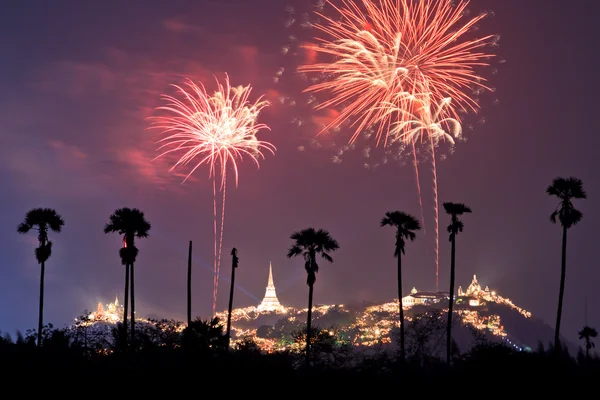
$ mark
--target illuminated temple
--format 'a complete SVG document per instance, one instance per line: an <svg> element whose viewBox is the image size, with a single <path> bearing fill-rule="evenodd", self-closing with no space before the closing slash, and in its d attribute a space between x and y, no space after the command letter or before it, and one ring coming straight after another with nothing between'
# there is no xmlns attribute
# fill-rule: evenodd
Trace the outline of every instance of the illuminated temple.
<svg viewBox="0 0 600 400"><path fill-rule="evenodd" d="M264 298L263 299L256 309L259 312L271 312L286 313L286 308L282 305L281 305L277 297L273 279L272 266L270 262L268 281Z"/></svg>
<svg viewBox="0 0 600 400"><path fill-rule="evenodd" d="M105 308L101 302L98 303L96 311L90 314L89 319L95 321L100 321L112 323L120 322L122 320L123 312L123 306L119 304L118 297L116 297L114 303L107 304Z"/></svg>
<svg viewBox="0 0 600 400"><path fill-rule="evenodd" d="M403 308L410 308L417 305L428 305L437 303L443 300L447 301L449 297L447 292L420 292L414 286L409 295L402 298L402 304Z"/></svg>

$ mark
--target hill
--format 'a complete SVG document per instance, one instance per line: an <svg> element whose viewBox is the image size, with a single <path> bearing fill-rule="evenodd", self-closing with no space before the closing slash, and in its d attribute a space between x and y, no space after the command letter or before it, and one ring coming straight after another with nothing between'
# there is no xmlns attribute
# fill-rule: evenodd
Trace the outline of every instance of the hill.
<svg viewBox="0 0 600 400"><path fill-rule="evenodd" d="M532 317L530 313L486 287L482 289L475 275L466 292L459 287L455 310L453 338L460 351L465 351L478 341L503 342L520 351L529 351L538 347L540 343L547 345L553 341L553 330L541 320ZM333 305L317 305L313 310L313 327L330 332L339 340L361 348L375 346L393 348L398 328L398 299L381 304ZM250 338L256 341L263 350L271 352L284 350L298 346L298 338L305 327L307 310L281 306L277 311L262 311L260 305L232 310L232 339L240 341ZM444 351L448 295L442 292L419 292L414 288L410 294L401 300L405 310L407 343L416 351L426 351L433 356ZM569 350L573 355L579 348L569 342ZM225 311L216 315L224 322L228 319Z"/></svg>

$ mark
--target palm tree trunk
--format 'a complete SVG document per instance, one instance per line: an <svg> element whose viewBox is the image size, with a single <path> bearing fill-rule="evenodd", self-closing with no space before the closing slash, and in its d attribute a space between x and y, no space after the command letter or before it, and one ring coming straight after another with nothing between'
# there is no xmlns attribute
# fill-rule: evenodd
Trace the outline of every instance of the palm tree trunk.
<svg viewBox="0 0 600 400"><path fill-rule="evenodd" d="M135 351L135 312L134 289L134 264L133 261L130 265L131 271L131 275L130 279L131 285L131 317L130 315L131 323L131 345L132 351Z"/></svg>
<svg viewBox="0 0 600 400"><path fill-rule="evenodd" d="M231 318L233 301L234 291L235 273L235 269L236 269L234 264L232 264L231 282L230 291L228 310L228 315L226 332L227 342L227 347L229 348L230 339L231 327Z"/></svg>
<svg viewBox="0 0 600 400"><path fill-rule="evenodd" d="M400 324L400 354L401 362L405 362L405 335L404 314L402 304L402 284L401 261L401 254L398 250L397 260L398 258L398 296Z"/></svg>
<svg viewBox="0 0 600 400"><path fill-rule="evenodd" d="M39 318L38 322L37 343L38 347L41 347L42 343L43 321L43 314L44 292L44 286L45 266L45 262L41 262L40 288L39 303ZM45 246L44 242L41 246Z"/></svg>
<svg viewBox="0 0 600 400"><path fill-rule="evenodd" d="M452 327L453 305L454 301L453 297L455 278L455 236L453 234L451 244L451 263L450 278L449 301L448 315L447 330L447 353L446 357L447 359L447 363L449 366L451 362L452 348Z"/></svg>
<svg viewBox="0 0 600 400"><path fill-rule="evenodd" d="M586 338L586 360L589 360L589 353L591 346L591 344L589 338Z"/></svg>
<svg viewBox="0 0 600 400"><path fill-rule="evenodd" d="M124 304L123 327L122 331L123 335L122 339L123 341L123 352L126 353L127 343L127 329L128 321L127 323L128 315L129 293L129 266L127 263L125 266L126 271L125 282Z"/></svg>
<svg viewBox="0 0 600 400"><path fill-rule="evenodd" d="M311 345L310 347L311 339L311 327L312 313L313 293L313 289L314 283L309 284L309 299L308 303L307 322L306 346L306 361L307 367L310 366L310 355Z"/></svg>
<svg viewBox="0 0 600 400"><path fill-rule="evenodd" d="M189 241L188 261L187 280L187 326L190 327L192 319L191 304L192 291L191 288L192 261L192 241Z"/></svg>
<svg viewBox="0 0 600 400"><path fill-rule="evenodd" d="M561 322L563 301L564 291L566 272L566 261L567 239L567 228L563 226L562 250L561 269L561 273L559 294L557 314L556 324L555 329L554 346L555 354L559 354L561 349L560 338L560 328Z"/></svg>

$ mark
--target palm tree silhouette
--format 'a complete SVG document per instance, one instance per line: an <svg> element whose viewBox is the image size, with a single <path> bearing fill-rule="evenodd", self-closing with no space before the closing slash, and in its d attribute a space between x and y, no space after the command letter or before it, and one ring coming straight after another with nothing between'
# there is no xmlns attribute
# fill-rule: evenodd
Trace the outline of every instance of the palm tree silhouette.
<svg viewBox="0 0 600 400"><path fill-rule="evenodd" d="M402 266L401 257L405 252L405 243L406 239L413 241L416 236L415 231L421 230L421 225L417 219L410 215L399 211L386 212L385 216L381 221L381 227L386 226L391 226L396 228L396 239L394 255L397 259L398 299L399 305L400 331L400 356L402 361L405 361L405 338L404 315L402 304Z"/></svg>
<svg viewBox="0 0 600 400"><path fill-rule="evenodd" d="M464 226L463 222L458 219L458 216L472 212L470 208L464 204L460 203L445 202L443 205L446 213L451 215L451 222L447 229L449 233L449 240L451 243L451 264L450 277L449 300L448 318L447 327L447 364L450 366L452 349L452 318L454 299L455 267L455 246L456 236L458 233L463 231Z"/></svg>
<svg viewBox="0 0 600 400"><path fill-rule="evenodd" d="M134 346L135 336L135 313L134 290L134 264L139 251L135 246L135 238L146 238L151 227L150 223L146 220L143 212L136 208L119 208L109 217L109 221L104 228L104 233L112 233L116 232L124 236L124 245L119 251L120 258L126 270L123 326L125 339L127 336L127 320L129 285L130 280L131 304L131 333L132 349Z"/></svg>
<svg viewBox="0 0 600 400"><path fill-rule="evenodd" d="M35 256L41 267L39 305L39 315L37 337L37 346L41 348L42 340L43 322L44 288L45 262L50 258L52 249L52 243L48 238L48 230L59 233L64 225L64 220L54 209L46 208L36 208L28 211L23 222L20 223L17 229L18 233L24 234L33 229L38 231L39 246L35 250Z"/></svg>
<svg viewBox="0 0 600 400"><path fill-rule="evenodd" d="M578 332L580 341L582 339L586 340L585 341L586 349L586 358L589 359L589 353L591 349L595 347L595 343L591 340L591 338L595 338L597 336L597 332L594 328L587 326L585 326L582 330Z"/></svg>
<svg viewBox="0 0 600 400"><path fill-rule="evenodd" d="M288 251L287 257L289 258L297 256L301 254L304 258L307 275L307 284L309 288L307 323L306 358L307 365L309 365L310 359L311 327L313 293L313 289L319 267L316 261L316 257L320 254L322 258L329 262L334 262L329 253L339 248L337 241L333 239L329 232L322 229L316 230L313 228L308 228L291 234L290 239L295 241Z"/></svg>
<svg viewBox="0 0 600 400"><path fill-rule="evenodd" d="M556 324L555 328L554 349L556 354L560 354L560 329L566 270L567 230L582 220L583 213L573 207L572 199L585 199L587 196L583 188L583 184L581 180L573 177L566 178L556 177L547 189L547 195L559 197L559 203L554 211L550 216L550 220L553 224L559 221L563 228L562 243L561 275Z"/></svg>
<svg viewBox="0 0 600 400"><path fill-rule="evenodd" d="M229 300L228 311L228 317L227 321L226 334L227 346L229 347L230 340L231 326L231 318L233 302L234 290L235 275L235 271L238 266L239 260L237 256L237 249L233 248L231 252L232 258L232 264L231 283Z"/></svg>
<svg viewBox="0 0 600 400"><path fill-rule="evenodd" d="M185 349L192 354L196 352L218 351L224 349L226 344L226 339L223 333L223 327L218 317L214 317L211 319L204 320L197 318L188 326L183 330L182 344Z"/></svg>

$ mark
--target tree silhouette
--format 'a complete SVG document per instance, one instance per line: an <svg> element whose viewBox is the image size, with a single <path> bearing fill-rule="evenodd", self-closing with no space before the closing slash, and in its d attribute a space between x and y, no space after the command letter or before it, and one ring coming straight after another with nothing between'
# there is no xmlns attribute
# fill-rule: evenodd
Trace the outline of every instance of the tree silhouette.
<svg viewBox="0 0 600 400"><path fill-rule="evenodd" d="M396 239L394 255L397 259L398 301L399 305L400 331L400 356L402 361L405 361L405 338L404 311L402 305L402 255L405 254L405 243L407 239L413 241L416 236L415 232L421 229L419 221L411 215L398 211L387 212L380 224L382 226L391 226L396 228Z"/></svg>
<svg viewBox="0 0 600 400"><path fill-rule="evenodd" d="M186 327L183 331L182 343L183 347L191 353L199 352L218 351L226 349L226 339L223 333L223 327L218 317L214 317L209 320L204 320L197 318L193 321L191 325Z"/></svg>
<svg viewBox="0 0 600 400"><path fill-rule="evenodd" d="M446 213L451 216L451 222L447 229L449 233L449 240L451 243L451 264L450 277L449 300L448 318L447 327L446 360L448 365L450 365L452 352L452 318L454 299L455 267L455 246L456 236L458 233L463 231L464 226L463 222L458 219L458 216L472 212L469 207L461 203L445 202L443 205Z"/></svg>
<svg viewBox="0 0 600 400"><path fill-rule="evenodd" d="M591 349L595 347L595 343L591 340L591 338L595 338L597 336L597 332L594 328L587 326L585 326L582 330L578 332L580 341L582 339L586 340L585 341L586 353L586 358L589 359L589 353Z"/></svg>
<svg viewBox="0 0 600 400"><path fill-rule="evenodd" d="M54 209L46 208L36 208L28 211L23 222L18 225L17 232L23 234L27 233L32 229L38 232L39 247L35 248L35 256L41 267L39 303L39 313L37 337L37 346L40 347L42 343L44 295L44 287L45 265L46 261L50 258L52 251L52 243L48 237L48 230L59 233L64 225L64 220Z"/></svg>
<svg viewBox="0 0 600 400"><path fill-rule="evenodd" d="M104 228L104 233L112 233L116 232L124 236L124 245L119 251L120 258L126 270L125 287L125 296L123 324L123 332L125 339L127 336L127 314L129 287L129 281L131 281L130 287L131 295L131 330L132 348L134 347L135 333L135 313L134 290L134 265L139 251L135 246L135 238L146 238L151 227L150 223L146 220L143 212L136 208L119 208L109 217L109 221Z"/></svg>
<svg viewBox="0 0 600 400"><path fill-rule="evenodd" d="M313 228L308 228L303 230L294 232L289 238L295 241L288 251L287 258L303 255L305 262L305 267L307 274L307 284L309 287L309 292L307 321L306 362L308 366L310 362L310 344L313 294L313 289L319 267L316 261L317 255L321 255L322 258L329 262L334 262L329 253L334 251L339 248L337 241L333 239L329 232L322 229L316 230Z"/></svg>
<svg viewBox="0 0 600 400"><path fill-rule="evenodd" d="M235 271L238 266L239 260L237 256L237 249L233 248L231 252L232 258L232 266L231 281L229 301L228 308L228 317L227 321L226 334L227 346L229 346L231 333L231 318L233 302L234 290L235 275Z"/></svg>
<svg viewBox="0 0 600 400"><path fill-rule="evenodd" d="M556 224L558 220L563 227L562 240L561 274L556 323L555 327L554 348L556 354L560 354L560 330L566 271L567 230L575 225L582 220L583 214L573 206L572 199L585 199L587 196L583 188L583 184L581 180L573 177L566 178L556 177L546 191L548 195L559 197L559 203L554 211L550 216L550 221Z"/></svg>

